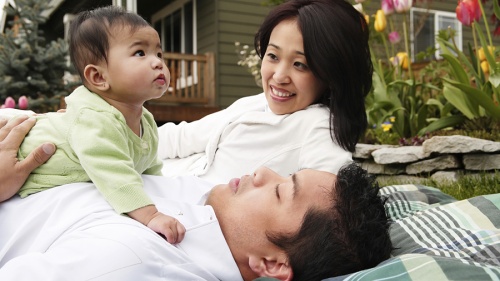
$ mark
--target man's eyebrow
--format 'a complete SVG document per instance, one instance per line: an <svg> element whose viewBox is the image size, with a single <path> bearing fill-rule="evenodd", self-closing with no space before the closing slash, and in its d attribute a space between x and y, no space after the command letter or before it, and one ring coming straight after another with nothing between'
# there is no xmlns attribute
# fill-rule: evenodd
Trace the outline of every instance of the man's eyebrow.
<svg viewBox="0 0 500 281"><path fill-rule="evenodd" d="M292 199L295 199L300 188L300 186L299 186L297 178L295 172L293 175L292 173L293 190Z"/></svg>

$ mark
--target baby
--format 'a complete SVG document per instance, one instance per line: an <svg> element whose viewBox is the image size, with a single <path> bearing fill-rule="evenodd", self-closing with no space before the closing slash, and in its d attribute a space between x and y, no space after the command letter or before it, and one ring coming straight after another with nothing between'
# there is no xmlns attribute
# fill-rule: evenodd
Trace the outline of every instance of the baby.
<svg viewBox="0 0 500 281"><path fill-rule="evenodd" d="M19 195L23 197L52 187L74 182L92 181L109 203L118 213L127 215L162 235L171 243L178 243L183 239L185 232L184 226L174 218L159 212L144 190L141 174L161 175L162 162L157 158L158 134L156 124L152 115L143 106L144 102L162 96L167 89L170 81L170 74L163 59L159 35L142 17L115 6L110 6L80 13L70 26L70 57L83 82L66 100L67 106L66 113L51 113L41 116L23 143L18 154L21 160L42 142L51 142L57 145L56 154L46 163L34 171L20 190Z"/></svg>

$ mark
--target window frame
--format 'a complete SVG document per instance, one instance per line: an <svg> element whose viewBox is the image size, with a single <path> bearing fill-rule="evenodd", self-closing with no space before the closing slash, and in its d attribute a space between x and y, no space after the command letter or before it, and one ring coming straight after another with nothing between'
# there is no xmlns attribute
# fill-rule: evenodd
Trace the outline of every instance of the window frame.
<svg viewBox="0 0 500 281"><path fill-rule="evenodd" d="M197 5L196 0L177 0L165 6L160 10L151 16L151 23L153 27L159 22L161 22L161 28L160 37L162 44L162 49L165 50L167 49L165 44L169 42L168 38L163 38L164 34L164 21L167 17L172 15L176 12L180 10L181 12L181 29L180 33L181 37L180 41L180 52L185 54L186 50L186 16L184 8L187 3L192 3L193 7L192 16L192 53L197 55Z"/></svg>
<svg viewBox="0 0 500 281"><path fill-rule="evenodd" d="M410 21L411 47L412 61L414 61L416 56L415 49L415 39L414 12L423 13L428 13L433 15L434 19L434 27L435 33L433 38L434 42L434 46L436 50L434 54L434 59L441 59L441 53L436 37L440 29L439 28L440 21L443 17L452 18L457 24L458 29L455 29L456 34L455 38L455 42L459 50L462 51L463 45L463 39L462 24L458 20L455 13L446 11L420 8L415 7L410 8Z"/></svg>

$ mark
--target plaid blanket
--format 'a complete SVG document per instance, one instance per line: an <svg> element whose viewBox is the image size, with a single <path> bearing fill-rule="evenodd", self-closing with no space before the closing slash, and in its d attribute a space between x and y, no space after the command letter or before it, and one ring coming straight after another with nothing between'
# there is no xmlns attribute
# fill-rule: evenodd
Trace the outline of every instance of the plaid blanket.
<svg viewBox="0 0 500 281"><path fill-rule="evenodd" d="M386 208L388 213L393 221L390 230L393 245L396 249L392 252L393 257L374 268L343 276L325 279L329 281L348 280L430 280L436 281L443 280L500 280L500 194L487 195L459 201L435 188L418 185L398 185L381 188L380 194L388 197Z"/></svg>

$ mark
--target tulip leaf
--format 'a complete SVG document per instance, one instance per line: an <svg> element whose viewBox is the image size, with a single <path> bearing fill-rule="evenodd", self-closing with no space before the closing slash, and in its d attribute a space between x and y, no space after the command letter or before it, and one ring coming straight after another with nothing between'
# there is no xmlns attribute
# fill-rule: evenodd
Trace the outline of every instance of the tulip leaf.
<svg viewBox="0 0 500 281"><path fill-rule="evenodd" d="M443 78L443 80L462 91L466 94L466 98L470 103L470 104L474 103L481 106L486 112L490 116L496 119L500 119L500 107L495 105L491 96L490 98L487 94L480 90L464 84L453 81L449 79ZM479 117L484 116L480 113L474 117Z"/></svg>
<svg viewBox="0 0 500 281"><path fill-rule="evenodd" d="M494 74L489 76L489 80L494 88L497 88L500 84L500 72L495 72Z"/></svg>
<svg viewBox="0 0 500 281"><path fill-rule="evenodd" d="M494 13L497 19L500 19L500 6L498 2L499 1L493 1L494 5Z"/></svg>
<svg viewBox="0 0 500 281"><path fill-rule="evenodd" d="M444 97L469 119L473 119L479 115L478 108L477 104L473 103L469 100L467 96L464 92L448 83L444 83L443 88L443 93Z"/></svg>
<svg viewBox="0 0 500 281"><path fill-rule="evenodd" d="M462 115L453 115L445 117L444 117L432 122L428 126L421 129L417 134L421 136L427 133L446 128L455 126L463 123L466 119L466 117Z"/></svg>
<svg viewBox="0 0 500 281"><path fill-rule="evenodd" d="M420 130L420 129L425 127L427 123L428 110L428 106L426 104L419 109L417 119L417 123L416 130ZM414 135L418 133L419 132L412 132L412 135Z"/></svg>
<svg viewBox="0 0 500 281"><path fill-rule="evenodd" d="M485 55L489 65L491 66L490 68L490 72L494 72L494 67L496 64L495 60L493 56L490 52L488 47L489 47L488 43L486 41L484 34L481 29L480 25L476 24L474 24L474 28L477 30L483 51Z"/></svg>
<svg viewBox="0 0 500 281"><path fill-rule="evenodd" d="M460 63L454 56L446 54L441 54L445 60L446 59L449 62L452 67L453 72L455 75L458 81L462 83L469 83L469 77Z"/></svg>
<svg viewBox="0 0 500 281"><path fill-rule="evenodd" d="M386 90L386 88L384 84L381 80L381 77L374 71L373 75L372 76L373 92L375 101L380 100L386 99L387 95Z"/></svg>
<svg viewBox="0 0 500 281"><path fill-rule="evenodd" d="M470 63L468 59L463 52L457 49L457 47L450 42L440 38L438 38L438 42L440 46L441 51L445 54L447 54L453 57L458 56L458 58L459 62L463 63L468 69L474 69L474 68ZM469 43L469 47L470 49L470 45ZM451 49L452 51L449 50Z"/></svg>

